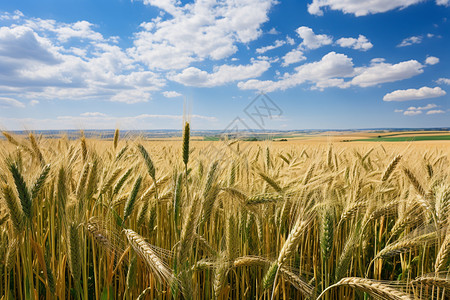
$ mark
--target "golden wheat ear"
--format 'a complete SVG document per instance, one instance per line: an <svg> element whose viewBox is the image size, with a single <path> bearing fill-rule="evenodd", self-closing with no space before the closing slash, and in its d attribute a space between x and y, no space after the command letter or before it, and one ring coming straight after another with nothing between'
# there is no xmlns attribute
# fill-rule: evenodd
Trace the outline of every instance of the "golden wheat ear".
<svg viewBox="0 0 450 300"><path fill-rule="evenodd" d="M145 241L142 236L130 229L125 229L124 232L131 246L138 255L145 261L147 266L152 272L152 273L160 283L170 283L174 278L172 270L168 267L166 263L162 260L152 248L152 246Z"/></svg>
<svg viewBox="0 0 450 300"><path fill-rule="evenodd" d="M398 289L390 286L386 283L383 283L379 281L369 279L354 277L348 277L342 279L337 283L327 288L318 296L317 300L323 297L329 290L343 286L346 286L363 291L374 297L389 300L414 300L413 296Z"/></svg>

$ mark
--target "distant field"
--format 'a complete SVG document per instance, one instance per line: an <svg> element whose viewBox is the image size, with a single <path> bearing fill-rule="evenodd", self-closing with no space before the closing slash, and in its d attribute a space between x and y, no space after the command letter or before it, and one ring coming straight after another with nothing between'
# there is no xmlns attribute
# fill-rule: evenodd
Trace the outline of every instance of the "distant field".
<svg viewBox="0 0 450 300"><path fill-rule="evenodd" d="M360 139L356 139L351 141L355 141L380 142L394 142L415 141L426 141L431 140L429 141L444 140L450 140L450 135L431 135L427 136L410 136L380 137L374 138Z"/></svg>
<svg viewBox="0 0 450 300"><path fill-rule="evenodd" d="M112 138L95 137L60 138L32 135L13 135L3 132L4 139L0 141L0 295L0 299L218 299L324 299L370 299L350 289L334 289L336 284L366 285L381 291L386 299L448 299L448 291L428 284L434 282L450 284L447 276L450 262L450 143L436 139L450 139L448 130L427 135L402 131L400 136L389 136L392 132L376 133L372 131L316 133L303 137L274 135L258 141L205 141L201 135L191 139L187 125L183 137L152 137L122 134L117 129ZM406 140L421 140L426 142L401 143ZM398 143L374 143L370 141L393 141Z"/></svg>

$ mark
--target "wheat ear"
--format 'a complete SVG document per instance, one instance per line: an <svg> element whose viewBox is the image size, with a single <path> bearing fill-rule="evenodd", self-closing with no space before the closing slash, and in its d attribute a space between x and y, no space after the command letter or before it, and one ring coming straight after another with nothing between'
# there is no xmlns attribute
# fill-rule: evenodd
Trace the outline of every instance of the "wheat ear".
<svg viewBox="0 0 450 300"><path fill-rule="evenodd" d="M382 179L383 182L388 180L390 176L394 171L395 169L402 157L401 155L397 155L390 163L383 174Z"/></svg>
<svg viewBox="0 0 450 300"><path fill-rule="evenodd" d="M391 287L386 284L373 280L363 278L353 277L342 278L338 283L332 285L327 288L321 293L317 299L318 300L327 292L331 289L336 288L340 286L348 286L352 288L361 290L367 293L372 296L377 297L388 300L413 300L414 298L410 295L397 289Z"/></svg>
<svg viewBox="0 0 450 300"><path fill-rule="evenodd" d="M145 261L147 265L160 283L169 283L173 280L173 276L172 272L162 260L158 256L154 250L152 249L151 245L146 242L145 241L142 236L130 229L125 229L124 232L131 246L140 257Z"/></svg>

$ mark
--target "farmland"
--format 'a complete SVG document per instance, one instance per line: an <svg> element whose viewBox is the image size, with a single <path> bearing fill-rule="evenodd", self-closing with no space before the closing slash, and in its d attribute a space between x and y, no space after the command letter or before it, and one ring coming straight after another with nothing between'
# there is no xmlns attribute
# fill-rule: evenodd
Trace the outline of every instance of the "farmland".
<svg viewBox="0 0 450 300"><path fill-rule="evenodd" d="M54 138L4 133L5 139L0 141L0 292L4 299L44 298L75 299L297 299L363 299L368 296L389 299L443 299L449 296L450 281L448 277L450 250L450 164L448 135L441 133L346 133L331 136L319 134L301 138L283 134L287 141L192 140L187 123L181 138L162 140L151 140L140 137L121 138L118 130L108 139L87 138L80 132L74 140L63 136Z"/></svg>

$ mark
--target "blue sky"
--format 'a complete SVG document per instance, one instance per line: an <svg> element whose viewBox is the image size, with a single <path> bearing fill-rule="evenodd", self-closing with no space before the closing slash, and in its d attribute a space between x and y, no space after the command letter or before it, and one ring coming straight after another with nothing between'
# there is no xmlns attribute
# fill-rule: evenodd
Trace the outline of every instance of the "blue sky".
<svg viewBox="0 0 450 300"><path fill-rule="evenodd" d="M450 0L317 0L295 1L253 0L200 0L196 1L164 0L65 0L17 0L0 2L0 129L13 130L62 129L180 129L182 125L184 101L189 102L186 106L193 129L226 129L236 117L251 128L282 129L339 129L395 127L449 127L450 111ZM264 92L280 110L263 124L256 122L247 115L246 107L261 107L261 103L251 101Z"/></svg>

